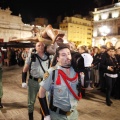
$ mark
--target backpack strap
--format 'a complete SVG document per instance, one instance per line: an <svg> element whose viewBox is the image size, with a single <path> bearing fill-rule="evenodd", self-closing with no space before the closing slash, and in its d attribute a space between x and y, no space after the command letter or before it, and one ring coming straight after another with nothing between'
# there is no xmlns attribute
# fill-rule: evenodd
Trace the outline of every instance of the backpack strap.
<svg viewBox="0 0 120 120"><path fill-rule="evenodd" d="M55 74L55 70L53 70L52 77L53 82L54 82Z"/></svg>
<svg viewBox="0 0 120 120"><path fill-rule="evenodd" d="M54 109L53 102L53 97L54 87L55 75L55 70L53 70L52 75L52 79L51 92L50 101L50 105L49 105L51 110Z"/></svg>
<svg viewBox="0 0 120 120"><path fill-rule="evenodd" d="M81 79L80 73L78 73L78 82L77 86L78 94L79 97L82 97L82 93L81 95L82 90Z"/></svg>
<svg viewBox="0 0 120 120"><path fill-rule="evenodd" d="M45 58L45 60L40 57L36 54L34 54L35 56L38 60L43 71L45 73L44 67L42 65L40 60L45 61L49 59L48 68L50 67L50 63L51 61L49 55L46 60ZM30 73L32 61L30 62L30 66L29 73Z"/></svg>
<svg viewBox="0 0 120 120"><path fill-rule="evenodd" d="M45 74L45 71L42 65L40 59L41 59L36 53L36 56L38 60L43 71Z"/></svg>
<svg viewBox="0 0 120 120"><path fill-rule="evenodd" d="M50 66L50 59L48 55L47 59L43 60L41 57L36 54L35 54L38 60L43 71L45 74L45 71L42 65L40 60L45 61L47 61L49 59L48 69Z"/></svg>

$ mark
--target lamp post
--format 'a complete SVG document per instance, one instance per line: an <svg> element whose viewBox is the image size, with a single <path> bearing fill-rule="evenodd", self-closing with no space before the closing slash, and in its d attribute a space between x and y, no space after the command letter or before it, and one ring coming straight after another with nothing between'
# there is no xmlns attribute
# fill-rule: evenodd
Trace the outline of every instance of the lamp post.
<svg viewBox="0 0 120 120"><path fill-rule="evenodd" d="M100 32L103 37L104 44L105 44L106 38L106 37L108 34L109 32L110 34L110 29L106 26L101 26L99 29Z"/></svg>

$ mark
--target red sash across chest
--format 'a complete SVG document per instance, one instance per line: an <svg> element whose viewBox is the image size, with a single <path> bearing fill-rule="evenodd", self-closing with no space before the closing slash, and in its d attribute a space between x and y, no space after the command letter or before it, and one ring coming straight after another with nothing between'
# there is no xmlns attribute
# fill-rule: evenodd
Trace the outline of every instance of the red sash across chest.
<svg viewBox="0 0 120 120"><path fill-rule="evenodd" d="M61 85L60 75L66 84L68 88L73 95L76 99L80 100L82 96L81 95L80 93L79 97L73 90L68 82L68 81L72 82L76 80L78 78L78 74L77 72L73 78L69 78L62 70L58 70L58 76L56 81L56 85Z"/></svg>

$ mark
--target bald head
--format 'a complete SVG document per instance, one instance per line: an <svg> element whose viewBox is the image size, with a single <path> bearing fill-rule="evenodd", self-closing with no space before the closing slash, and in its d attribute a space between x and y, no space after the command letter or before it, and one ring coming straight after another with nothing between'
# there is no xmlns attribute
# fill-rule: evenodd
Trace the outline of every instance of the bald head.
<svg viewBox="0 0 120 120"><path fill-rule="evenodd" d="M45 48L45 44L41 41L40 41L36 43L36 47L37 46L40 44L44 46Z"/></svg>
<svg viewBox="0 0 120 120"><path fill-rule="evenodd" d="M35 46L37 52L39 53L43 53L44 52L45 44L42 42L37 42L36 44L36 48Z"/></svg>

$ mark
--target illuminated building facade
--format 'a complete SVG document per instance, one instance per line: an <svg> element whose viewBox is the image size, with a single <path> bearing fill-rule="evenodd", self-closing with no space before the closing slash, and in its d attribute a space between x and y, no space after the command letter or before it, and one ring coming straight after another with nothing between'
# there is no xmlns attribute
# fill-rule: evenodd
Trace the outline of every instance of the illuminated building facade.
<svg viewBox="0 0 120 120"><path fill-rule="evenodd" d="M60 23L60 29L66 31L66 38L69 42L73 42L77 45L86 45L91 46L92 42L92 36L93 28L92 21L88 20L84 18L83 19L77 16L72 16L74 17L65 17L62 23Z"/></svg>
<svg viewBox="0 0 120 120"><path fill-rule="evenodd" d="M94 18L93 24L94 28L93 29L93 36L92 45L95 46L99 46L105 44L109 46L111 44L117 48L119 45L120 47L120 2L110 5L98 8L95 8L93 14L93 20Z"/></svg>
<svg viewBox="0 0 120 120"><path fill-rule="evenodd" d="M18 16L11 15L11 10L10 12L9 8L5 10L0 9L0 42L8 42L10 38L23 38L27 37L32 36L31 30L33 27L29 25L24 24L21 19L22 19L20 15Z"/></svg>

